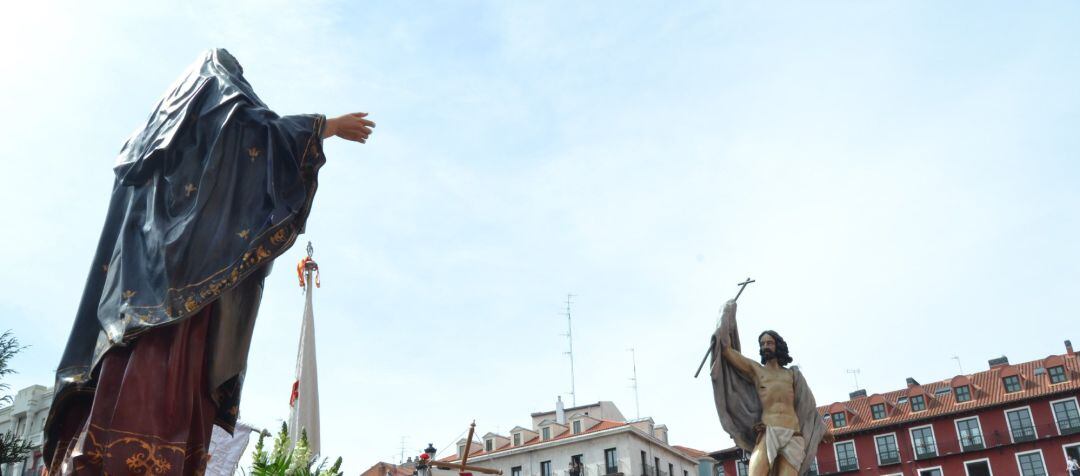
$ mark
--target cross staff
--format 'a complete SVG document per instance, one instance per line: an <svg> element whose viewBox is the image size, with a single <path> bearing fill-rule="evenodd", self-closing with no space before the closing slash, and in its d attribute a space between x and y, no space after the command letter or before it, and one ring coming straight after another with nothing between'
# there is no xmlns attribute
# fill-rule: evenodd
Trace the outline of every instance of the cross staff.
<svg viewBox="0 0 1080 476"><path fill-rule="evenodd" d="M460 474L469 474L465 472L471 471L486 474L502 475L502 471L493 469L467 465L469 454L471 450L472 439L475 431L475 420L470 426L466 440L466 442L460 464L445 462L432 462L432 466L441 469L458 469Z"/></svg>
<svg viewBox="0 0 1080 476"><path fill-rule="evenodd" d="M747 285L756 282L756 281L748 277L744 282L738 283L740 289L734 299L732 299L732 302L736 302L741 295ZM696 378L698 377L705 363L708 359L713 350L712 345L710 345L701 362L694 376Z"/></svg>

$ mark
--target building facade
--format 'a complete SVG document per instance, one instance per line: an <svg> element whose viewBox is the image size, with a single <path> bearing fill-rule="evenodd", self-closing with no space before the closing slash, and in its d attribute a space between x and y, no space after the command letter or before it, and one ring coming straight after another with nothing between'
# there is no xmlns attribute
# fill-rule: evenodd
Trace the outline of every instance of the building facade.
<svg viewBox="0 0 1080 476"><path fill-rule="evenodd" d="M579 461L581 466L580 476L699 476L699 461L709 457L703 452L669 444L666 425L658 425L650 418L627 421L612 402L601 401L594 404L563 409L560 400L555 411L532 414L530 427L515 426L507 435L488 433L470 445L467 465L501 470L504 476L574 476L570 461ZM466 440L457 441L457 454L438 460L442 462L460 462L465 452Z"/></svg>
<svg viewBox="0 0 1080 476"><path fill-rule="evenodd" d="M42 447L44 425L52 399L52 388L48 388L38 385L34 385L21 390L13 397L12 404L0 409L0 434L13 433L23 440L28 442L32 445L32 449L26 460L19 463L0 465L0 476L18 476L39 474L43 464L41 451Z"/></svg>
<svg viewBox="0 0 1080 476"><path fill-rule="evenodd" d="M988 370L927 384L908 378L906 388L867 396L865 391L852 392L849 400L819 407L819 412L836 441L819 445L811 472L816 475L851 474L923 476L1031 476L1066 475L1066 455L1080 459L1080 414L1077 397L1080 392L1080 359L1066 340L1066 353L1028 362L1011 365L1005 357L990 360ZM747 456L740 450L732 448L711 454L722 463L717 473L723 476L745 476Z"/></svg>

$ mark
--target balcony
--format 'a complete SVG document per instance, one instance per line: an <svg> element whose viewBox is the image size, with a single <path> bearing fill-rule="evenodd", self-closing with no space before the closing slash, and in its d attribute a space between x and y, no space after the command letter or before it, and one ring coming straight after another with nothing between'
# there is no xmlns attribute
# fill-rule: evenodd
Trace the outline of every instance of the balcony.
<svg viewBox="0 0 1080 476"><path fill-rule="evenodd" d="M1023 442L1034 441L1036 438L1036 433L1034 427L1019 427L1011 430L1012 437L1013 441L1018 443Z"/></svg>
<svg viewBox="0 0 1080 476"><path fill-rule="evenodd" d="M1070 435L1080 433L1080 418L1071 418L1067 419L1063 419L1057 420L1058 426L1062 435Z"/></svg>
<svg viewBox="0 0 1080 476"><path fill-rule="evenodd" d="M839 472L850 471L858 470L858 464L857 459L853 458L846 458L838 461L838 466Z"/></svg>
<svg viewBox="0 0 1080 476"><path fill-rule="evenodd" d="M617 460L615 468L608 468L605 462L584 464L584 470L581 476L622 476L630 474L630 460L622 459ZM568 472L562 471L562 476L568 476Z"/></svg>
<svg viewBox="0 0 1080 476"><path fill-rule="evenodd" d="M879 466L883 466L887 465L896 464L900 462L900 458L897 452L892 452L885 455L879 455Z"/></svg>
<svg viewBox="0 0 1080 476"><path fill-rule="evenodd" d="M936 445L932 444L916 445L915 452L915 459L918 460L932 458L937 456L937 450Z"/></svg>
<svg viewBox="0 0 1080 476"><path fill-rule="evenodd" d="M973 436L965 438L961 438L960 442L962 450L964 452L981 450L985 448L985 446L981 435L977 436Z"/></svg>

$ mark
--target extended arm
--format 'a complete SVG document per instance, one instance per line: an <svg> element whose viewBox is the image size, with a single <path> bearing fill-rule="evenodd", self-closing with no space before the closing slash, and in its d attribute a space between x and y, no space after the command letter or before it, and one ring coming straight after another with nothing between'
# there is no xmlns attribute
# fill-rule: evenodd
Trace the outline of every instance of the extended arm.
<svg viewBox="0 0 1080 476"><path fill-rule="evenodd" d="M743 376L753 381L756 381L756 376L755 367L759 365L754 361L744 356L739 351L735 350L733 345L723 345L721 354L724 359ZM730 328L734 328L737 306L734 301L728 301L725 305L721 319L721 322L731 322ZM728 342L732 341L729 337Z"/></svg>
<svg viewBox="0 0 1080 476"><path fill-rule="evenodd" d="M322 134L323 138L337 136L347 140L363 143L368 139L376 123L366 119L367 113L360 112L348 114L326 120L326 124Z"/></svg>

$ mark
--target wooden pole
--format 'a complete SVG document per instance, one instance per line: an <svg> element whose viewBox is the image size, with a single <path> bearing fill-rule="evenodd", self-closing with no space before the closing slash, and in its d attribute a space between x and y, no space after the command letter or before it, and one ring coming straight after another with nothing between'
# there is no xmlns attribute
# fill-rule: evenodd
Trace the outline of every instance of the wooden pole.
<svg viewBox="0 0 1080 476"><path fill-rule="evenodd" d="M461 465L465 466L467 463L470 451L471 444L475 429L475 421L473 421L470 426L463 454L462 456Z"/></svg>
<svg viewBox="0 0 1080 476"><path fill-rule="evenodd" d="M502 471L493 469L454 463L445 463L441 462L432 465L440 469L456 469L460 471L471 471L480 473L502 475Z"/></svg>

